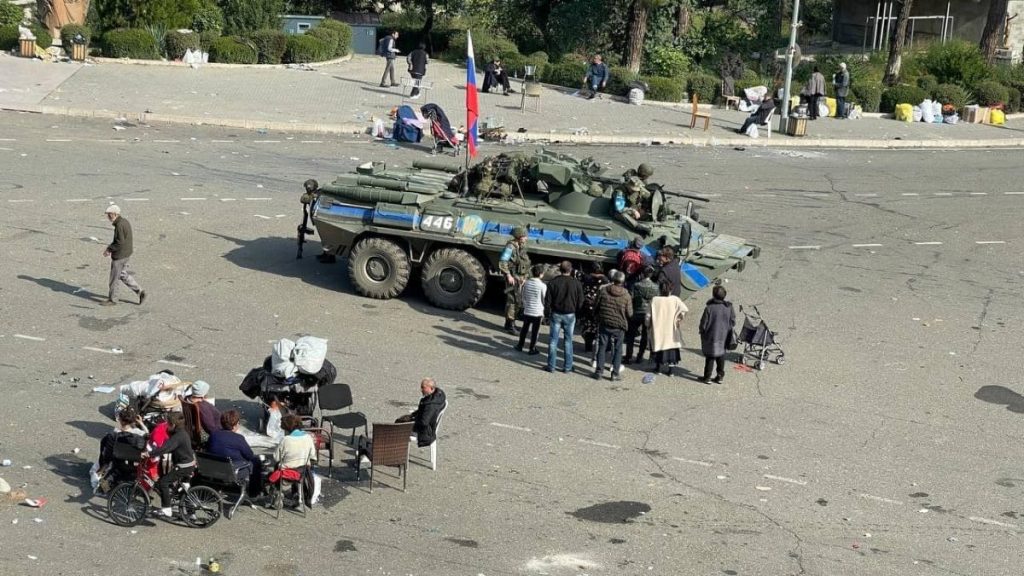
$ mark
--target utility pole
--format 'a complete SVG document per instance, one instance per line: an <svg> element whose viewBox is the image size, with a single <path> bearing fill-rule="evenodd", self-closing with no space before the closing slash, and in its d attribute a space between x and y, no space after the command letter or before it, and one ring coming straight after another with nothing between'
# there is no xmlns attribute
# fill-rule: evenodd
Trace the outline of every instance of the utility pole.
<svg viewBox="0 0 1024 576"><path fill-rule="evenodd" d="M787 50L786 63L786 69L782 108L782 112L779 124L779 132L785 133L788 123L790 108L790 86L792 81L793 61L797 39L797 32L800 25L799 16L800 0L794 0L792 17L791 18L791 29L789 45Z"/></svg>

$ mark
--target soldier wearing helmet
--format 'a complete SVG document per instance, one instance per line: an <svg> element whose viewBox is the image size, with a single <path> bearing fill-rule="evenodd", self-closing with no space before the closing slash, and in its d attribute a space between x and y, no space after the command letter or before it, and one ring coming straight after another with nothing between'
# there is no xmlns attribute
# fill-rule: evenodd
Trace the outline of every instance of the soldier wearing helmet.
<svg viewBox="0 0 1024 576"><path fill-rule="evenodd" d="M644 234L650 231L650 226L639 222L645 219L650 220L650 205L651 193L638 176L631 176L614 192L612 205L613 209L613 216L633 229Z"/></svg>
<svg viewBox="0 0 1024 576"><path fill-rule="evenodd" d="M512 239L506 244L499 261L499 269L505 276L506 283L505 330L515 335L515 319L521 304L521 293L522 287L530 273L531 264L526 247L528 232L525 227L518 226L512 229Z"/></svg>
<svg viewBox="0 0 1024 576"><path fill-rule="evenodd" d="M646 163L642 163L635 169L628 169L623 175L624 179L628 180L629 178L638 177L645 185L648 184L648 180L654 175L654 171L652 167Z"/></svg>

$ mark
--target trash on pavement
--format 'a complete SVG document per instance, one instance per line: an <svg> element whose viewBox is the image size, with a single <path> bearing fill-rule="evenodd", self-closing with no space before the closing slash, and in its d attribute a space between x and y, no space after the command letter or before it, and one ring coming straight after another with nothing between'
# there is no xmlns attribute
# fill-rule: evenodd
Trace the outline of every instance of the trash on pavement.
<svg viewBox="0 0 1024 576"><path fill-rule="evenodd" d="M9 459L4 459L1 463L0 461L0 466L7 467L11 466L13 462Z"/></svg>
<svg viewBox="0 0 1024 576"><path fill-rule="evenodd" d="M642 384L653 384L655 380L655 375L652 373L647 373L643 376L642 380Z"/></svg>
<svg viewBox="0 0 1024 576"><path fill-rule="evenodd" d="M31 498L27 498L23 501L27 506L35 508L43 508L48 502L46 498L37 498L35 499Z"/></svg>
<svg viewBox="0 0 1024 576"><path fill-rule="evenodd" d="M99 386L93 388L92 391L99 393L108 394L114 392L115 388L111 386ZM8 463L4 465L9 465Z"/></svg>
<svg viewBox="0 0 1024 576"><path fill-rule="evenodd" d="M11 487L10 486L4 479L0 478L0 494L6 494L10 492L11 491Z"/></svg>

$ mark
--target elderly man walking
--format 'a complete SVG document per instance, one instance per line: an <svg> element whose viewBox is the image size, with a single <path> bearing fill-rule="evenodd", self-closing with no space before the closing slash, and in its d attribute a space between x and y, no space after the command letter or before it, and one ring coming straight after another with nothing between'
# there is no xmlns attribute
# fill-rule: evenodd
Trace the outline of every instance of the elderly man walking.
<svg viewBox="0 0 1024 576"><path fill-rule="evenodd" d="M114 235L113 240L103 253L103 257L111 257L108 299L100 304L104 306L112 306L116 304L115 293L118 282L122 283L138 295L140 305L146 300L146 293L137 282L131 269L129 260L133 252L133 239L132 228L127 219L122 216L120 208L116 205L110 205L105 212L107 218L112 224L114 228Z"/></svg>

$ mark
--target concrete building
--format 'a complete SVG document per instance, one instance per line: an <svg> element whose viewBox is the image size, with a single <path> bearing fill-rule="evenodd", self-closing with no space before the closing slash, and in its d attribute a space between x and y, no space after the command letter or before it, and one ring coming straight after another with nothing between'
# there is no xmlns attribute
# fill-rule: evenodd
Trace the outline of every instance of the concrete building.
<svg viewBox="0 0 1024 576"><path fill-rule="evenodd" d="M991 0L915 0L909 29L912 34L909 40L911 45L924 41L945 41L951 39L960 39L975 43L980 42L985 25ZM902 4L896 1L835 0L833 18L833 40L841 44L863 47L867 51L885 49L895 29L895 21ZM1016 17L1008 22L1007 44L1014 61L1020 60L1024 45L1024 0L1009 0L1006 17Z"/></svg>

